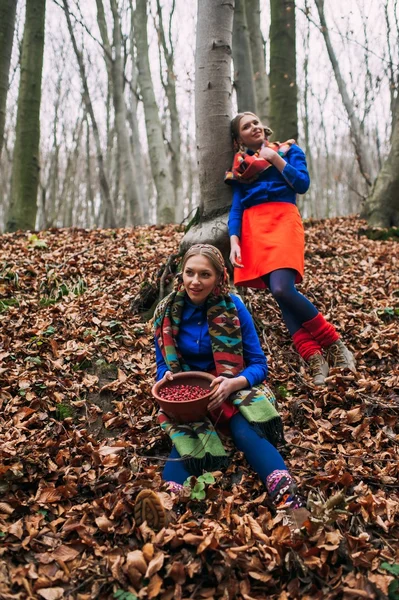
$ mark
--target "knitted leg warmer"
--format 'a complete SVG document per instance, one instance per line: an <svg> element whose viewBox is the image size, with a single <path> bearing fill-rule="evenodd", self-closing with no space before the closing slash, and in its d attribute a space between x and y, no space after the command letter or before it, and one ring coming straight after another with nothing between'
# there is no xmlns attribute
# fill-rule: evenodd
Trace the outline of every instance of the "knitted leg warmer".
<svg viewBox="0 0 399 600"><path fill-rule="evenodd" d="M308 321L303 323L303 327L307 330L320 345L321 347L326 348L338 340L340 337L335 328L332 324L327 321L320 312L316 317Z"/></svg>
<svg viewBox="0 0 399 600"><path fill-rule="evenodd" d="M296 349L302 358L307 361L315 354L322 354L322 349L320 345L312 335L305 329L302 326L298 331L293 334L292 338Z"/></svg>
<svg viewBox="0 0 399 600"><path fill-rule="evenodd" d="M266 485L270 498L277 509L288 508L296 509L304 506L303 502L299 496L295 491L296 486L294 480L287 470L274 470L267 478Z"/></svg>

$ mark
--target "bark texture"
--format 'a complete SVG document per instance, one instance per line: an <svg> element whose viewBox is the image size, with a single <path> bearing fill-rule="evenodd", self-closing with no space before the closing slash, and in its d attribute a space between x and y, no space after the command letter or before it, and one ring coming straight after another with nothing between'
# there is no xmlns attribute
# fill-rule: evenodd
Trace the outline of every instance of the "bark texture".
<svg viewBox="0 0 399 600"><path fill-rule="evenodd" d="M73 47L77 60L83 88L83 99L87 113L89 114L92 125L92 130L96 148L96 154L102 203L104 210L103 223L104 227L108 227L115 228L117 225L115 207L110 192L108 180L105 169L99 131L90 95L89 90L85 67L82 55L78 48L71 21L68 3L68 0L63 0L64 12L66 17L68 29L71 39Z"/></svg>
<svg viewBox="0 0 399 600"><path fill-rule="evenodd" d="M324 38L327 50L334 73L339 92L349 120L351 136L354 146L356 156L360 171L367 184L371 186L376 174L376 170L372 163L370 156L367 150L369 143L365 136L360 122L355 113L354 105L350 98L343 78L340 70L338 61L331 42L326 22L324 11L324 0L315 0L319 16L321 27L321 31Z"/></svg>
<svg viewBox="0 0 399 600"><path fill-rule="evenodd" d="M224 182L225 171L230 168L233 155L230 131L232 86L231 81L231 56L234 0L201 0L198 5L196 52L195 103L197 152L199 175L200 197L200 223L189 230L183 240L182 249L196 242L209 242L217 245L228 256L229 241L227 229L227 215L231 202L231 190Z"/></svg>
<svg viewBox="0 0 399 600"><path fill-rule="evenodd" d="M296 72L296 51L295 4L294 0L270 0L271 15L270 36L270 125L274 132L273 138L282 141L291 138L298 139L297 93Z"/></svg>
<svg viewBox="0 0 399 600"><path fill-rule="evenodd" d="M136 56L136 50L134 42L134 10L132 0L129 0L129 4L131 13L131 27L129 43L132 63L132 67L130 91L130 99L128 107L128 118L131 130L131 144L133 159L136 166L136 172L141 174L136 181L138 197L143 210L143 219L144 223L150 223L150 208L144 182L146 170L143 157L144 156L141 143L137 113L138 109L138 74Z"/></svg>
<svg viewBox="0 0 399 600"><path fill-rule="evenodd" d="M0 5L0 157L2 151L6 114L6 106L9 77L9 72L12 50L15 22L17 0L1 0Z"/></svg>
<svg viewBox="0 0 399 600"><path fill-rule="evenodd" d="M161 123L155 96L151 74L148 51L147 18L147 0L137 0L135 15L135 40L137 49L138 81L144 106L145 120L152 174L157 192L157 223L163 224L175 222L174 192L171 174L166 152Z"/></svg>
<svg viewBox="0 0 399 600"><path fill-rule="evenodd" d="M391 147L390 152L376 179L370 195L367 200L365 206L362 217L367 218L369 224L374 227L399 227L399 101L397 98L396 103L396 110L394 116L394 127L391 139Z"/></svg>
<svg viewBox="0 0 399 600"><path fill-rule="evenodd" d="M171 166L171 171L175 196L175 219L177 223L182 222L184 217L183 194L183 181L181 163L181 134L180 119L177 106L176 89L176 79L171 30L172 18L175 6L175 1L173 1L169 22L169 30L168 34L169 42L169 47L168 45L164 28L161 3L157 0L157 10L159 22L158 29L159 42L161 44L166 64L166 79L161 75L163 85L167 99L171 131L169 146L170 150Z"/></svg>
<svg viewBox="0 0 399 600"><path fill-rule="evenodd" d="M234 69L234 85L236 89L238 112L249 111L256 113L257 109L255 92L254 71L252 60L251 48L245 8L247 0L235 0L235 6L233 22L233 36L232 45Z"/></svg>
<svg viewBox="0 0 399 600"><path fill-rule="evenodd" d="M261 31L260 24L260 0L246 0L245 5L246 15L251 51L255 92L256 104L256 113L260 118L263 123L268 125L270 122L270 100L269 77L266 70L266 63L265 52L266 44Z"/></svg>
<svg viewBox="0 0 399 600"><path fill-rule="evenodd" d="M46 0L27 0L26 7L24 31L22 44L21 71L19 88L16 130L12 172L11 197L7 221L7 231L26 230L31 230L35 228L37 209L37 195L39 180L39 156L41 88L44 42Z"/></svg>
<svg viewBox="0 0 399 600"><path fill-rule="evenodd" d="M122 179L125 202L128 206L129 224L136 225L143 225L143 213L138 194L136 166L133 159L127 124L127 110L124 93L124 68L122 52L122 40L120 19L116 0L110 0L113 19L113 41L112 48L108 35L103 4L102 0L96 0L97 6L97 16L105 53L105 60L108 64L108 73L111 78L110 84L112 90L115 115L115 126L120 169Z"/></svg>

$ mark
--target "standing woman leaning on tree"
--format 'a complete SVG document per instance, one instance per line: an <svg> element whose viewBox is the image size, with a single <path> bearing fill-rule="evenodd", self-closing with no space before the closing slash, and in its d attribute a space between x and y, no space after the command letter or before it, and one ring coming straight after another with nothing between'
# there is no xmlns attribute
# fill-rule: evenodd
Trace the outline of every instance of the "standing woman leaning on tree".
<svg viewBox="0 0 399 600"><path fill-rule="evenodd" d="M296 203L296 194L304 194L309 188L310 180L304 152L292 140L282 143L267 141L272 132L253 112L238 113L231 123L231 130L235 153L232 169L226 173L225 181L233 187L233 201L229 216L229 230L231 246L230 260L234 268L234 284L259 289L269 288L280 308L283 319L291 335L297 351L309 364L314 384L323 385L330 366L355 370L355 358L342 341L336 330L307 298L296 289L295 284L302 282L304 271L304 228Z"/></svg>

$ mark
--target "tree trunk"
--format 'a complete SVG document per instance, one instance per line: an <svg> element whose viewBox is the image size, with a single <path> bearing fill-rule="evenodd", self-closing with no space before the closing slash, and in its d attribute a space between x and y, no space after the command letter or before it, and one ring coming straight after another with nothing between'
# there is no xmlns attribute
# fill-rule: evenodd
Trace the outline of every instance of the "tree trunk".
<svg viewBox="0 0 399 600"><path fill-rule="evenodd" d="M161 77L168 103L168 107L170 119L171 135L169 144L171 161L171 171L174 188L175 198L175 219L177 223L182 222L184 217L184 208L183 187L181 163L181 136L180 119L177 107L176 90L176 80L173 47L171 43L171 32L172 18L176 1L173 1L169 22L169 33L170 47L168 48L163 24L162 9L159 0L157 0L157 11L159 19L159 27L158 32L164 55L167 68L166 82L162 74L162 66L161 69Z"/></svg>
<svg viewBox="0 0 399 600"><path fill-rule="evenodd" d="M399 101L397 98L394 119L395 126L392 133L391 142L391 148L389 154L376 179L370 195L367 200L364 208L362 216L365 217L370 225L376 227L399 227Z"/></svg>
<svg viewBox="0 0 399 600"><path fill-rule="evenodd" d="M73 134L72 146L68 155L61 195L61 201L59 205L59 212L62 213L61 224L65 227L71 227L75 224L73 219L74 213L76 189L76 175L81 147L81 141L83 130L84 119L78 118Z"/></svg>
<svg viewBox="0 0 399 600"><path fill-rule="evenodd" d="M254 70L252 60L251 47L247 23L245 5L248 0L235 0L235 5L233 21L233 33L232 46L234 69L234 85L236 89L238 112L250 111L256 113L257 109L255 93Z"/></svg>
<svg viewBox="0 0 399 600"><path fill-rule="evenodd" d="M115 207L111 197L108 180L106 175L102 150L99 132L89 91L85 68L82 55L78 48L72 26L68 4L68 0L63 0L64 12L66 17L68 29L74 50L78 63L83 89L83 99L86 110L90 117L93 130L93 135L96 147L96 153L102 202L104 209L103 223L105 227L115 228L117 225Z"/></svg>
<svg viewBox="0 0 399 600"><path fill-rule="evenodd" d="M2 150L6 115L6 106L9 77L9 72L14 34L15 20L17 0L2 0L0 3L0 158Z"/></svg>
<svg viewBox="0 0 399 600"><path fill-rule="evenodd" d="M305 142L305 150L308 169L311 182L313 179L313 148L311 147L310 134L309 101L309 92L310 88L309 77L309 60L310 50L309 46L310 34L310 23L308 20L304 49L304 61L303 70L304 74L303 79L303 122ZM312 195L312 191L309 193L298 197L298 206L303 217L306 218L312 214L308 207L311 202ZM307 0L305 0L305 11L307 14L308 8Z"/></svg>
<svg viewBox="0 0 399 600"><path fill-rule="evenodd" d="M143 222L147 224L150 223L150 210L148 198L145 191L144 179L146 176L146 168L144 162L137 115L138 105L138 82L137 84L138 77L134 39L134 12L132 0L129 0L131 15L130 48L132 66L130 98L128 114L128 118L131 130L131 138L130 142L132 151L133 159L136 166L136 172L140 173L140 177L137 178L137 191L140 203L143 209Z"/></svg>
<svg viewBox="0 0 399 600"><path fill-rule="evenodd" d="M350 125L351 136L354 146L356 156L360 171L367 184L371 186L376 174L367 149L369 145L369 141L364 135L359 119L356 117L353 104L350 99L340 70L338 61L333 48L326 23L324 12L324 0L314 0L318 11L321 27L321 31L324 38L327 50L334 73L336 81L342 101L346 110Z"/></svg>
<svg viewBox="0 0 399 600"><path fill-rule="evenodd" d="M27 230L35 228L37 209L37 195L39 180L39 158L41 86L44 44L45 16L45 0L27 0L26 5L25 24L22 45L21 68L15 142L13 160L11 192L11 200L8 213L7 226L7 231L15 231L19 229Z"/></svg>
<svg viewBox="0 0 399 600"><path fill-rule="evenodd" d="M97 222L95 206L95 200L93 191L92 178L91 152L90 145L90 127L87 115L85 120L86 124L86 193L87 217L87 226L90 228L94 228L97 226Z"/></svg>
<svg viewBox="0 0 399 600"><path fill-rule="evenodd" d="M151 169L157 193L157 223L163 224L175 222L174 192L170 170L167 158L160 119L154 91L150 68L148 49L147 22L147 0L137 0L135 15L135 29L134 33L137 50L138 79L144 106L145 119Z"/></svg>
<svg viewBox="0 0 399 600"><path fill-rule="evenodd" d="M111 0L111 9L113 17L113 47L112 49L108 36L104 10L102 0L96 0L97 6L97 17L105 51L105 60L108 65L108 72L111 79L111 84L115 114L115 125L119 156L119 162L121 169L125 202L127 203L130 215L130 224L139 225L143 223L142 207L139 202L136 183L137 179L136 166L133 160L130 144L129 134L127 126L127 112L124 94L124 68L122 54L122 44L121 27L116 0Z"/></svg>
<svg viewBox="0 0 399 600"><path fill-rule="evenodd" d="M296 53L295 44L296 40L295 25L295 0L271 0L270 4L271 10L270 41L270 111L271 115L270 125L274 132L274 138L283 141L291 138L298 139L297 93L296 72Z"/></svg>
<svg viewBox="0 0 399 600"><path fill-rule="evenodd" d="M182 250L194 242L209 242L218 246L226 256L229 251L229 240L227 228L227 215L231 202L231 190L224 182L225 171L231 167L233 154L230 131L232 86L231 81L231 54L234 0L201 0L198 5L196 52L195 99L196 134L200 192L200 223L189 230L182 243Z"/></svg>
<svg viewBox="0 0 399 600"><path fill-rule="evenodd" d="M270 99L269 78L266 71L265 48L266 44L261 31L260 24L260 0L246 0L245 5L246 17L249 35L251 51L256 103L256 113L264 124L270 124Z"/></svg>

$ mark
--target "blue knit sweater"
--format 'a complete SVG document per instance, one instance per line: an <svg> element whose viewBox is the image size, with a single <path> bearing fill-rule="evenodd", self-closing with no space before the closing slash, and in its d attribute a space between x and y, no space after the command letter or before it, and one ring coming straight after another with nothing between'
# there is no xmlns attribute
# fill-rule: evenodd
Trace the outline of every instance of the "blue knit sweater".
<svg viewBox="0 0 399 600"><path fill-rule="evenodd" d="M198 306L192 303L186 295L178 336L176 340L181 354L191 370L195 370L211 372L215 369L206 313L206 304ZM239 375L246 378L250 387L258 384L265 380L267 375L267 362L258 337L251 315L243 303L237 296L230 295L237 309L242 334L243 354L245 367ZM168 369L161 352L158 343L155 338L156 361L157 367L157 380L161 379Z"/></svg>
<svg viewBox="0 0 399 600"><path fill-rule="evenodd" d="M284 158L288 162L281 173L276 167L272 166L263 172L255 182L248 183L233 181L228 182L233 188L233 198L228 221L229 234L240 237L241 231L242 216L245 209L267 202L282 202L296 204L296 194L303 194L308 190L310 183L305 154L295 143Z"/></svg>

